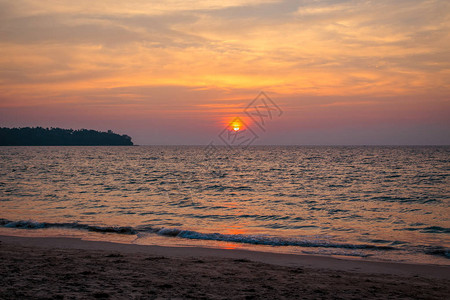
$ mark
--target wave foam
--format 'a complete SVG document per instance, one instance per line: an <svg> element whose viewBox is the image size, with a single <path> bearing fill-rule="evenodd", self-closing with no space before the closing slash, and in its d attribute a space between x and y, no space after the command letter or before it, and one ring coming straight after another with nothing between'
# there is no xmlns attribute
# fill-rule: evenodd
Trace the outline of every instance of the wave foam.
<svg viewBox="0 0 450 300"><path fill-rule="evenodd" d="M35 229L56 228L60 228L77 229L90 231L95 232L111 233L126 234L135 234L138 232L131 227L100 226L89 225L85 224L81 224L76 222L70 223L58 223L38 222L30 220L11 221L3 219L0 219L0 226L9 228L28 229Z"/></svg>
<svg viewBox="0 0 450 300"><path fill-rule="evenodd" d="M395 250L395 248L387 246L380 246L365 244L356 244L334 243L323 241L289 238L285 238L263 235L224 234L218 233L202 233L198 232L173 228L164 228L156 231L157 234L165 236L177 237L189 239L204 240L220 241L240 243L259 245L280 246L290 246L313 247L336 248L361 249Z"/></svg>
<svg viewBox="0 0 450 300"><path fill-rule="evenodd" d="M401 250L391 246L384 246L369 244L361 244L339 243L324 240L320 240L312 238L292 238L263 235L230 234L214 233L205 233L175 228L160 228L149 226L139 226L134 228L126 226L98 226L83 224L77 222L69 223L60 223L38 222L31 220L12 221L4 219L0 219L0 226L8 228L29 229L61 228L81 230L103 233L110 233L134 235L149 233L169 237L174 237L197 240L207 240L259 245L278 246L288 246L342 249L369 250ZM450 258L450 249L443 247L432 247L422 246L416 248L416 251L422 252L431 255L435 255Z"/></svg>

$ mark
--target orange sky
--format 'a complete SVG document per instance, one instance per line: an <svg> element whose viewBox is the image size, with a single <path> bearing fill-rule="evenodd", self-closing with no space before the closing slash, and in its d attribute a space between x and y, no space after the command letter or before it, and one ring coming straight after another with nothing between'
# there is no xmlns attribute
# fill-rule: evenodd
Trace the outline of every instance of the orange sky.
<svg viewBox="0 0 450 300"><path fill-rule="evenodd" d="M283 115L269 124L266 131L258 131L258 144L450 144L450 5L448 1L238 1L42 1L0 1L0 126L30 126L107 129L131 135L137 144L206 144L220 133L228 121L237 116L246 117L242 109L261 92L265 91L283 111Z"/></svg>

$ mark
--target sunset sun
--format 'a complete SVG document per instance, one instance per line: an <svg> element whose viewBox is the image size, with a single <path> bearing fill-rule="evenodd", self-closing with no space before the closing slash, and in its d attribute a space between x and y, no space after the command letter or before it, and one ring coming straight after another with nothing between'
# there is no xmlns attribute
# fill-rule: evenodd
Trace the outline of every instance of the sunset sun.
<svg viewBox="0 0 450 300"><path fill-rule="evenodd" d="M236 132L242 129L243 125L243 124L239 119L238 117L237 119L233 120L230 124L230 128L234 131Z"/></svg>

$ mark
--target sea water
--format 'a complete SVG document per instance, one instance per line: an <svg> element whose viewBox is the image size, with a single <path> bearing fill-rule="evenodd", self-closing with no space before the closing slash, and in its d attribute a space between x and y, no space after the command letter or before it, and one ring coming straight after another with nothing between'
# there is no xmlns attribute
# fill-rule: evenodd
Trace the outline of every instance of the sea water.
<svg viewBox="0 0 450 300"><path fill-rule="evenodd" d="M257 146L245 148L218 147L211 149L199 146L132 146L128 147L0 147L0 234L27 236L58 236L148 245L193 246L246 249L274 252L323 255L372 260L443 264L450 265L450 208L450 147L358 147Z"/></svg>

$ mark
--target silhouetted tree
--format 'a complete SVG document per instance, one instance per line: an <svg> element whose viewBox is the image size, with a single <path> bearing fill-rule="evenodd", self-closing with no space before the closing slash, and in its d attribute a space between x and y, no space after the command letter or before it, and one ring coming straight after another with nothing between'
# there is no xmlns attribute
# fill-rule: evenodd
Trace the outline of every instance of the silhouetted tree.
<svg viewBox="0 0 450 300"><path fill-rule="evenodd" d="M93 130L84 129L76 130L71 129L51 128L33 127L35 128L25 127L23 128L0 128L0 146L17 146L24 145L33 146L54 146L58 145L65 146L80 146L84 145L88 146L101 145L133 145L130 135L120 135L108 130L108 132L101 132Z"/></svg>

